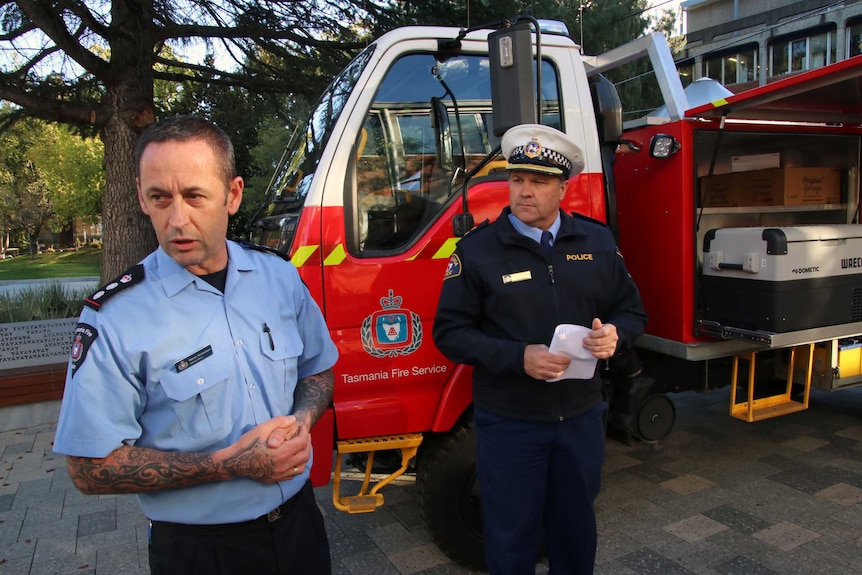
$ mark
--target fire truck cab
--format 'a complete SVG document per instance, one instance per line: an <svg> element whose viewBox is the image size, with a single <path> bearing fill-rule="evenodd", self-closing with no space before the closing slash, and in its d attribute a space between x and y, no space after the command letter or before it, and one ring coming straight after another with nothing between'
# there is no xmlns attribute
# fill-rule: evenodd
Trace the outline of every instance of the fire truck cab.
<svg viewBox="0 0 862 575"><path fill-rule="evenodd" d="M861 382L859 351L849 342L862 333L862 282L856 286L860 250L854 251L858 218L860 145L859 60L734 96L713 82L697 82L684 91L663 36L652 35L598 57L584 57L560 24L524 18L500 24L500 30L409 27L387 33L358 54L325 91L306 124L296 132L253 224L249 239L287 253L323 311L339 352L333 406L312 431L317 462L335 450L334 503L342 511L367 512L384 503L381 487L409 468L415 471L420 505L427 527L445 553L469 565L483 564L472 423L470 367L450 363L434 346L430 334L444 270L460 236L476 222L496 218L508 200L508 185L498 141L508 126L536 121L566 131L584 151L585 170L570 179L562 207L609 223L652 318L634 356L622 365L605 365L611 425L629 440L659 441L672 429L675 408L666 393L731 385L744 391L728 411L751 421L807 406L810 383L836 388ZM620 98L603 73L644 55L650 58L665 106L624 126ZM839 175L793 205L786 205L785 180L759 195L751 192L752 167L759 171L809 168L808 178L820 177L826 167ZM368 465L360 494L342 495L340 479L344 458L364 453ZM374 455L382 451L399 454L393 473L371 486ZM824 322L816 310L785 324L801 300L841 308ZM316 486L329 481L331 469L318 463L311 474ZM799 95L821 83L808 108ZM838 261L837 269L818 262L818 257ZM838 89L854 97L837 98Z"/></svg>

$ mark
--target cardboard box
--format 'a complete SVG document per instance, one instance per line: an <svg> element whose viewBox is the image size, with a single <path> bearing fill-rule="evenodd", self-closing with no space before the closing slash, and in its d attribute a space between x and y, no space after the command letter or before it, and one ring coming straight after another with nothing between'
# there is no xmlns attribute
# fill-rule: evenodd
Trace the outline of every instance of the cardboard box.
<svg viewBox="0 0 862 575"><path fill-rule="evenodd" d="M735 207L740 205L740 179L738 173L727 173L710 176L705 176L700 178L700 185L701 201L702 207Z"/></svg>
<svg viewBox="0 0 862 575"><path fill-rule="evenodd" d="M840 168L805 167L788 167L739 173L739 205L752 206L783 206L836 204L840 203L841 181Z"/></svg>
<svg viewBox="0 0 862 575"><path fill-rule="evenodd" d="M731 172L739 172L760 170L780 167L780 154L777 152L773 153L749 155L731 156Z"/></svg>

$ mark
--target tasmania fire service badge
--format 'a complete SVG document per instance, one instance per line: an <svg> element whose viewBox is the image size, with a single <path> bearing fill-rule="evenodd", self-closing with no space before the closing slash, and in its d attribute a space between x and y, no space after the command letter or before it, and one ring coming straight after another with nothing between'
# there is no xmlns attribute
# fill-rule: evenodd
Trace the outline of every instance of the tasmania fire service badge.
<svg viewBox="0 0 862 575"><path fill-rule="evenodd" d="M390 289L387 297L380 298L381 310L375 312L365 318L361 328L361 335L363 347L368 354L374 357L394 357L411 354L420 347L422 340L422 325L419 315L409 310L401 308L403 297L393 295L395 291Z"/></svg>

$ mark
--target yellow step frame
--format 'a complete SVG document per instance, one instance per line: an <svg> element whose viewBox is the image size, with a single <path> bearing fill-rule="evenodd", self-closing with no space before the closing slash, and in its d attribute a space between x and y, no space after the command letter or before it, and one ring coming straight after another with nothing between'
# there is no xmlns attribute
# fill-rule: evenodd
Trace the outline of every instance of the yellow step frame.
<svg viewBox="0 0 862 575"><path fill-rule="evenodd" d="M790 348L790 361L788 366L785 392L778 394L757 399L754 398L756 352L748 354L734 356L732 370L730 413L733 417L752 422L779 416L804 410L808 408L809 399L812 376L814 343ZM807 347L808 359L805 377L803 401L799 402L791 399L794 369L797 351ZM738 403L736 390L738 381L739 359L747 360L749 364L747 399Z"/></svg>
<svg viewBox="0 0 862 575"><path fill-rule="evenodd" d="M350 513L363 513L372 512L384 504L384 497L379 491L393 480L402 475L406 471L410 461L414 458L423 439L423 435L418 433L336 441L338 454L336 459L333 483L333 504L336 509ZM341 470L343 455L350 453L364 453L368 453L363 483L358 494L351 496L341 496L340 492L341 484ZM375 451L401 449L402 461L401 467L379 481L369 490Z"/></svg>

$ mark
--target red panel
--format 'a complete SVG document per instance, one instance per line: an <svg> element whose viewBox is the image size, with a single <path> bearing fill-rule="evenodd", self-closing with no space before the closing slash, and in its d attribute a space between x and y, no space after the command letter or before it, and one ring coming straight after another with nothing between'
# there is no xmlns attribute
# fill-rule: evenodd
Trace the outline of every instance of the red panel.
<svg viewBox="0 0 862 575"><path fill-rule="evenodd" d="M471 402L467 376L453 379L453 365L433 345L431 333L438 298L453 241L452 218L463 209L459 199L449 207L418 242L402 254L376 258L357 258L345 253L343 208L305 209L297 234L293 254L301 254L302 246L321 245L299 268L313 294L324 293L327 324L341 355L335 370L334 401L339 439L343 439L448 429ZM563 208L597 218L604 218L601 174L581 174L570 182ZM469 190L469 208L477 223L497 217L508 201L508 184L506 180L479 182ZM314 232L318 217L320 234ZM442 414L440 405L444 399L446 403Z"/></svg>
<svg viewBox="0 0 862 575"><path fill-rule="evenodd" d="M614 169L618 197L619 245L627 266L638 286L650 318L646 332L675 341L694 342L694 283L696 259L694 251L694 179L690 158L693 142L687 122L677 122L627 133L626 138L640 145L640 152L631 152L625 146L618 152ZM667 159L656 159L649 156L648 149L651 136L659 132L673 135L681 142L681 151Z"/></svg>
<svg viewBox="0 0 862 575"><path fill-rule="evenodd" d="M334 412L332 408L327 408L323 413L311 430L314 463L310 474L310 478L314 487L318 487L328 484L331 476L332 460L332 454L335 446L334 433Z"/></svg>

